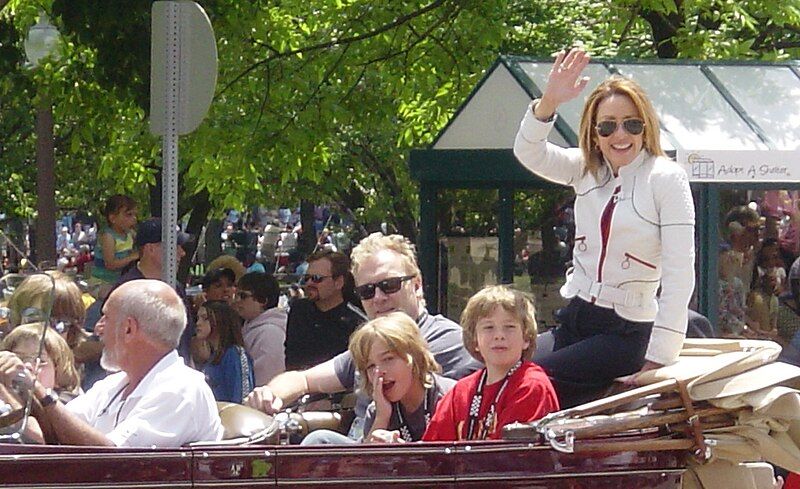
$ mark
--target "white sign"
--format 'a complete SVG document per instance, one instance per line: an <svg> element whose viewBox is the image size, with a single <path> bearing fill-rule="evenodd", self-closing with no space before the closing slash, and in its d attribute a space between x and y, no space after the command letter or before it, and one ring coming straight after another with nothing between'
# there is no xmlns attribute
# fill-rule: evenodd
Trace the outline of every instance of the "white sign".
<svg viewBox="0 0 800 489"><path fill-rule="evenodd" d="M166 129L167 89L176 90L178 134L183 135L193 132L204 119L212 102L216 86L218 70L218 61L215 37L210 21L201 6L194 1L158 1L153 3L151 25L151 95L150 114L151 132L156 135L165 135ZM175 63L175 73L168 71L168 61ZM169 17L169 9L174 10L173 16ZM174 30L173 35L168 35L170 27Z"/></svg>
<svg viewBox="0 0 800 489"><path fill-rule="evenodd" d="M745 181L768 182L800 182L800 151L758 150L677 150L677 160L683 167L692 182L741 182Z"/></svg>

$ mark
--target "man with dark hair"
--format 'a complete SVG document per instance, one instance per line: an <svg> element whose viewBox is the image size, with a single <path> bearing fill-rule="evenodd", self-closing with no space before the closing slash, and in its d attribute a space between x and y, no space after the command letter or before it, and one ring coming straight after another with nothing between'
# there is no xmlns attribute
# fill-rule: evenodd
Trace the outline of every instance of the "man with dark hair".
<svg viewBox="0 0 800 489"><path fill-rule="evenodd" d="M284 343L286 339L287 312L277 307L281 288L273 275L257 272L246 273L239 280L233 307L244 320L243 335L246 351L253 357L255 381L259 386L268 382L276 375L285 371Z"/></svg>
<svg viewBox="0 0 800 489"><path fill-rule="evenodd" d="M303 277L305 298L294 301L289 312L285 348L287 368L291 370L306 368L326 361L347 349L349 336L367 318L362 310L350 302L354 294L353 289L354 285L349 258L342 253L325 250L314 253L308 260L308 271Z"/></svg>

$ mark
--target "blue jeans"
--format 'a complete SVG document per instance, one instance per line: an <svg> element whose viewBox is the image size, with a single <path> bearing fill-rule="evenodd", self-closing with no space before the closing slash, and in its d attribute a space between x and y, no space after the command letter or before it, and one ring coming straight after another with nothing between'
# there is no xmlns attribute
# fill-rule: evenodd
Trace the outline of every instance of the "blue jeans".
<svg viewBox="0 0 800 489"><path fill-rule="evenodd" d="M356 444L358 442L338 432L322 429L324 430L317 430L310 433L302 440L301 445L334 444L332 445L343 444Z"/></svg>
<svg viewBox="0 0 800 489"><path fill-rule="evenodd" d="M554 330L537 336L537 346L533 360L547 372L556 390L562 409L575 406L597 398L612 384L615 378L637 372L643 366L653 322L637 322L626 320L617 315L614 310L600 307L575 297L563 311L561 325Z"/></svg>

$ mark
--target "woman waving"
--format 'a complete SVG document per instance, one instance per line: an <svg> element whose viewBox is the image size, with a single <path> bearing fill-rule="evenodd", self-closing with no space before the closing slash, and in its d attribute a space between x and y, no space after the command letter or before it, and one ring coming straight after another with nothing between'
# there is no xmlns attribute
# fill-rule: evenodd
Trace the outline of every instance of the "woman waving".
<svg viewBox="0 0 800 489"><path fill-rule="evenodd" d="M579 148L565 149L546 142L559 105L578 96L589 80L581 75L590 57L580 49L557 55L541 100L535 100L527 110L515 140L514 153L527 168L543 178L572 187L576 191L575 212L576 227L573 266L560 293L570 300L560 327L553 332L552 349L536 352L535 360L551 376L564 408L586 401L618 377L672 363L680 351L686 331L688 303L694 287L694 206L687 176L677 164L666 157L660 145L659 122L652 105L642 89L634 80L615 75L601 83L589 96L583 109L579 132Z"/></svg>

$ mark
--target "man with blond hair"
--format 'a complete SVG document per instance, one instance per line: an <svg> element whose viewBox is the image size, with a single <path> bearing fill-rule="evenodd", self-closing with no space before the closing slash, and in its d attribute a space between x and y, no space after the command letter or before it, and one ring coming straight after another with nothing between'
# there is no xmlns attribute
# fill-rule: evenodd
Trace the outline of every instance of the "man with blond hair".
<svg viewBox="0 0 800 489"><path fill-rule="evenodd" d="M441 365L443 376L459 379L481 367L463 346L461 326L441 315L430 315L425 308L421 273L417 264L416 255L413 245L403 236L374 233L363 240L354 248L351 256L357 294L360 298L367 316L371 319L395 312L403 312L415 320L435 359ZM345 352L330 360L306 370L286 372L274 378L268 385L256 388L246 399L247 405L270 413L277 412L287 403L307 393L335 393L354 388L356 381L356 366L349 352Z"/></svg>

